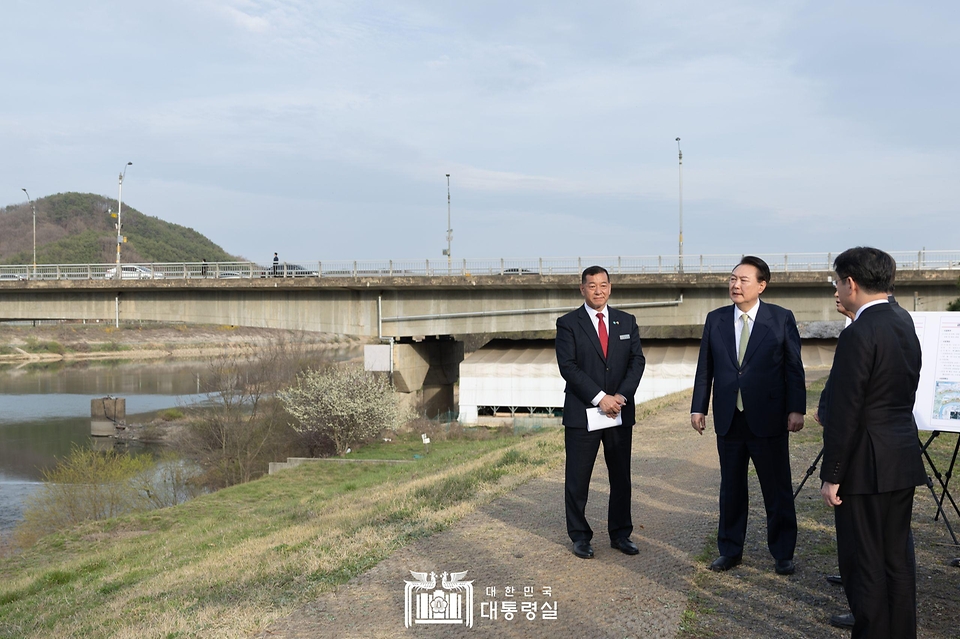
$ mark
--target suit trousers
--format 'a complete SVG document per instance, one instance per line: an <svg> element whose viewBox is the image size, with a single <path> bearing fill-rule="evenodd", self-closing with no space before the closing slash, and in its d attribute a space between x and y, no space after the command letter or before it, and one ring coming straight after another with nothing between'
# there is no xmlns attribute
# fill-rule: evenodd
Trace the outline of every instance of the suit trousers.
<svg viewBox="0 0 960 639"><path fill-rule="evenodd" d="M565 508L568 533L572 541L592 540L593 532L585 516L585 509L591 477L601 442L608 473L610 488L608 507L608 530L611 540L630 536L633 531L631 512L631 486L630 465L632 453L632 426L618 426L591 432L584 428L565 427L566 462L565 467Z"/></svg>
<svg viewBox="0 0 960 639"><path fill-rule="evenodd" d="M842 502L835 510L839 566L849 604L855 619L852 639L913 639L917 638L916 566L911 521L915 487L905 489L877 494L841 495Z"/></svg>
<svg viewBox="0 0 960 639"><path fill-rule="evenodd" d="M774 437L758 437L749 430L744 413L738 410L726 435L716 437L721 468L720 511L718 530L718 550L722 556L735 557L742 554L746 532L749 507L749 500L747 476L748 463L752 459L760 484L766 512L768 549L776 560L793 559L797 536L797 525L789 457L789 439L787 431Z"/></svg>

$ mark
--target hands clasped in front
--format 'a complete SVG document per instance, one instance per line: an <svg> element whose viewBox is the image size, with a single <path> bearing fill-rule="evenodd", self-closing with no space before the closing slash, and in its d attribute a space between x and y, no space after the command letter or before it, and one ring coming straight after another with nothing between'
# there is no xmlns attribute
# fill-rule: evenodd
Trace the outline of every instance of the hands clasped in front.
<svg viewBox="0 0 960 639"><path fill-rule="evenodd" d="M606 394L600 401L598 406L604 414L611 418L615 418L626 404L626 400L621 394L612 395Z"/></svg>

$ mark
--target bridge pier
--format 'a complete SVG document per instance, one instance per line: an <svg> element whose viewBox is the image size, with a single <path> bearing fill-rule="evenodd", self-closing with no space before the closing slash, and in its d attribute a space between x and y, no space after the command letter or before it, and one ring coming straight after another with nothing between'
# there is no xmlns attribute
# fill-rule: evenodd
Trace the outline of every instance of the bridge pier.
<svg viewBox="0 0 960 639"><path fill-rule="evenodd" d="M395 389L402 394L401 403L422 415L433 416L456 409L454 398L454 385L459 381L459 367L464 358L464 344L447 335L435 338L405 338L390 345L368 347L365 351L365 365L368 370L392 370L392 378ZM392 366L388 369L383 364L387 349L391 349L386 361L392 356ZM378 355L379 348L384 350Z"/></svg>

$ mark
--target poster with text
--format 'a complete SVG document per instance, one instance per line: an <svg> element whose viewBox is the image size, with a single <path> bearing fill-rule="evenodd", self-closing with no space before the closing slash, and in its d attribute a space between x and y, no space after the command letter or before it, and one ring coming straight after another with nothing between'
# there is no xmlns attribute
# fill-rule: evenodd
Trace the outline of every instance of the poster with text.
<svg viewBox="0 0 960 639"><path fill-rule="evenodd" d="M914 408L914 413L919 430L960 432L960 312L917 312L912 314L922 349L923 360L920 380Z"/></svg>

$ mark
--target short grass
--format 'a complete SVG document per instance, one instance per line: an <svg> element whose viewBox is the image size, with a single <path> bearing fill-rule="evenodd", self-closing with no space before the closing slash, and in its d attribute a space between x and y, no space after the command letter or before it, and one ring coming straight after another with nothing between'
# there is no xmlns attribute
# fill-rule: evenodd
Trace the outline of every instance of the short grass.
<svg viewBox="0 0 960 639"><path fill-rule="evenodd" d="M307 464L260 480L207 495L176 507L90 524L42 539L35 547L6 558L0 566L0 637L234 637L254 635L307 601L366 570L407 542L440 531L479 505L562 463L563 439L558 429L530 436L432 442L428 455L419 439L377 445L364 450L364 456L417 459L409 464Z"/></svg>
<svg viewBox="0 0 960 639"><path fill-rule="evenodd" d="M30 337L27 341L23 348L26 352L33 353L43 353L64 354L66 351L65 347L57 341L49 340L48 341L40 340Z"/></svg>
<svg viewBox="0 0 960 639"><path fill-rule="evenodd" d="M90 345L90 350L97 352L115 352L132 350L132 346L119 343L115 341L108 342L100 343Z"/></svg>

